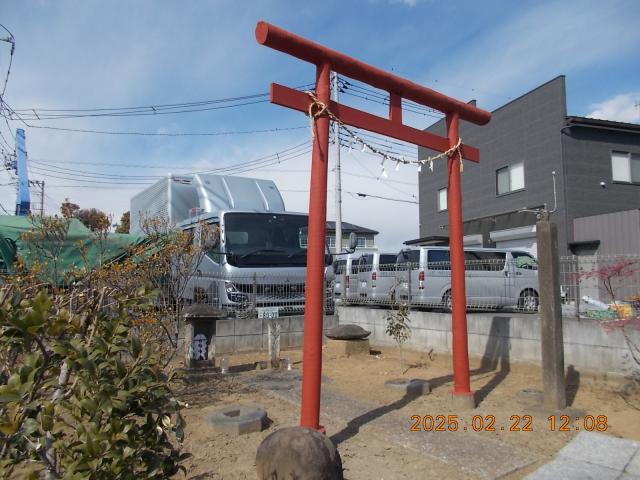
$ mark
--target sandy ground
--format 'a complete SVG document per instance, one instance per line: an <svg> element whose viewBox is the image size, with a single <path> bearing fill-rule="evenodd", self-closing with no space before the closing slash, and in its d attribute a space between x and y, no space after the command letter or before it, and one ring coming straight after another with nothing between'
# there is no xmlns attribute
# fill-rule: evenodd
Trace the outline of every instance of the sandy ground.
<svg viewBox="0 0 640 480"><path fill-rule="evenodd" d="M578 431L592 425L587 416L606 416L606 435L640 440L640 411L630 407L613 386L585 380L574 374L569 382L568 395L572 407L562 412L544 410L532 397L519 393L525 389L542 390L540 371L533 367L476 361L471 363L472 385L478 405L474 410L456 411L451 400L452 377L449 357L415 352L405 352L406 373L400 370L398 351L391 348L383 348L371 355L343 358L325 354L323 366L323 402L321 422L338 447L347 479L444 478L522 478L550 460ZM260 372L250 371L229 376L204 378L182 388L178 395L191 406L185 411L187 427L184 449L194 456L186 463L188 479L256 479L254 463L256 450L263 439L278 428L298 425L299 407L294 389L263 387L258 380ZM264 431L238 437L214 431L203 421L207 413L230 404L256 405L267 410L271 424ZM383 387L385 380L400 378L424 378L432 383L432 393L418 398L405 398L401 392ZM460 426L456 432L410 432L414 416L421 417L417 427L421 431L424 416L456 415ZM231 356L231 365L246 365L267 358L264 354ZM294 361L294 372L275 372L280 375L300 374L301 351L289 351L282 354ZM569 415L568 432L559 431L563 414ZM551 430L550 415L556 415L556 431ZM515 467L498 466L513 459ZM529 415L531 431L523 431ZM493 431L485 431L494 418ZM364 416L353 412L368 411ZM512 427L519 427L521 431L511 431ZM479 427L482 422L482 431L474 432Z"/></svg>

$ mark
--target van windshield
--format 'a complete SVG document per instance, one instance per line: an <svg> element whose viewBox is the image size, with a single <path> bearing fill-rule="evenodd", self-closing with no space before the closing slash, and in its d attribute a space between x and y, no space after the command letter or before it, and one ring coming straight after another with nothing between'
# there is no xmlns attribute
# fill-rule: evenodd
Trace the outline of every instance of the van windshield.
<svg viewBox="0 0 640 480"><path fill-rule="evenodd" d="M224 218L225 248L228 263L234 266L243 267L306 267L307 253L307 232L308 216L302 215L263 213L225 213ZM325 265L329 265L330 257L325 258Z"/></svg>

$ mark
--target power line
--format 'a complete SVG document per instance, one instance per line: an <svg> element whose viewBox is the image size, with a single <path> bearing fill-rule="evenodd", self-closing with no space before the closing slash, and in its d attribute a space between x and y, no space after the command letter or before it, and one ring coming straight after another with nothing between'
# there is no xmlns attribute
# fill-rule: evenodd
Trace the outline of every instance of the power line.
<svg viewBox="0 0 640 480"><path fill-rule="evenodd" d="M30 162L38 164L45 164L49 166L56 166L60 164L86 165L103 166L126 168L136 168L172 170L185 170L196 173L207 173L235 168L239 164L233 164L220 167L216 169L211 169L197 172L194 166L183 167L179 167L171 165L160 165L138 164L126 163L100 162L80 161L61 159L50 159L34 158L30 157ZM283 149L274 153L269 154L244 163L242 166L249 166L262 163L264 161L278 160L280 158L286 158L286 155L291 153L299 149L304 146L308 146L309 140L305 141Z"/></svg>
<svg viewBox="0 0 640 480"><path fill-rule="evenodd" d="M42 162L32 160L30 168L34 173L54 178L77 182L113 185L150 185L143 180L157 180L163 176L107 174L67 168L49 164L42 166ZM272 154L245 163L229 165L217 168L194 173L217 173L236 174L254 170L288 161L310 153L311 149L308 140L301 143Z"/></svg>
<svg viewBox="0 0 640 480"><path fill-rule="evenodd" d="M0 40L11 44L8 68L6 74L2 91L0 95L0 103L6 92L7 85L11 70L12 62L13 57L15 49L15 38L12 33L12 32L7 29L4 25L0 24L0 28L1 27L9 33L9 37L5 38L0 38Z"/></svg>
<svg viewBox="0 0 640 480"><path fill-rule="evenodd" d="M206 132L175 132L171 133L153 132L125 131L113 131L57 127L53 126L33 125L28 125L32 128L66 132L86 133L108 135L164 137L181 137L204 136L214 136L237 135L264 133L270 133L282 131L288 131L309 128L308 125L293 127L285 127L266 129L262 129L238 131Z"/></svg>
<svg viewBox="0 0 640 480"><path fill-rule="evenodd" d="M386 200L407 203L416 204L420 203L418 201L414 201L401 199L397 199L388 197L380 196L369 194L357 192L345 192L349 194L350 194L355 197L355 196L365 198L365 197L369 197Z"/></svg>
<svg viewBox="0 0 640 480"><path fill-rule="evenodd" d="M231 108L268 102L269 92L217 99L211 99L188 102L148 105L144 106L122 107L68 109L51 109L35 107L15 109L9 108L10 116L15 115L20 119L33 121L93 117L147 116L182 113L186 113ZM314 84L309 83L295 87L297 89L307 89ZM229 103L232 105L219 105Z"/></svg>

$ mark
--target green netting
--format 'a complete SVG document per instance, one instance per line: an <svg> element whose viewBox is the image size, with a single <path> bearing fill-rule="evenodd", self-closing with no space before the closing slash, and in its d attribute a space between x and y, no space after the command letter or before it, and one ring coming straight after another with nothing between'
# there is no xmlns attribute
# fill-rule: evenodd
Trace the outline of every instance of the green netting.
<svg viewBox="0 0 640 480"><path fill-rule="evenodd" d="M31 217L7 216L0 216L0 255L6 271L12 273L17 258L21 258L28 267L44 261L56 264L55 268L58 281L62 281L67 274L77 269L90 270L100 265L116 261L129 255L133 247L144 245L148 242L146 237L141 235L110 233L105 239L101 239L77 219L70 219L67 232L63 239L52 239L48 240L39 238L34 242L25 239L24 235L32 231L38 231L40 219Z"/></svg>

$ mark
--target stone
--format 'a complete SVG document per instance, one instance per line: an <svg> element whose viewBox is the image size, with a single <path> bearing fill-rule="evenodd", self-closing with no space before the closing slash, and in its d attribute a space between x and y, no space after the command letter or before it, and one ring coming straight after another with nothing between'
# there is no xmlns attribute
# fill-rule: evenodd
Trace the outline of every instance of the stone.
<svg viewBox="0 0 640 480"><path fill-rule="evenodd" d="M258 449L256 457L256 469L259 480L278 480L293 479L316 480L343 480L343 472L341 458L335 446L327 436L313 429L301 427L289 427L278 430L267 436Z"/></svg>
<svg viewBox="0 0 640 480"><path fill-rule="evenodd" d="M341 340L335 340L331 339L327 341L326 353L329 355L341 357L348 357L356 355L369 355L370 351L369 339Z"/></svg>
<svg viewBox="0 0 640 480"><path fill-rule="evenodd" d="M325 334L328 338L338 340L354 340L367 338L371 333L358 325L352 324L345 324L343 325L338 325L328 330Z"/></svg>
<svg viewBox="0 0 640 480"><path fill-rule="evenodd" d="M240 435L262 431L267 421L267 412L261 408L240 405L229 406L211 413L204 418L206 422L217 431L223 432L235 435Z"/></svg>
<svg viewBox="0 0 640 480"><path fill-rule="evenodd" d="M410 379L400 378L386 381L384 385L388 388L403 390L405 394L409 395L418 396L429 394L431 391L429 382L422 379Z"/></svg>

